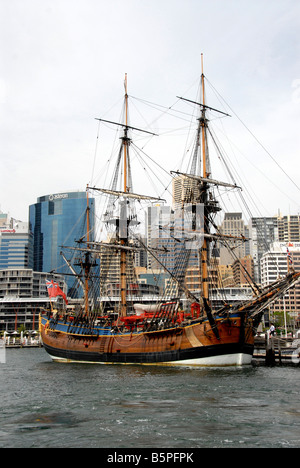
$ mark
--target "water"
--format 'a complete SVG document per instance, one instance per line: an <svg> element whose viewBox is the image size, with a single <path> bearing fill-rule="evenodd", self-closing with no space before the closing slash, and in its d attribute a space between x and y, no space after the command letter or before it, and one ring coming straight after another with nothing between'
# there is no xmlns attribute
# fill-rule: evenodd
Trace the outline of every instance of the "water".
<svg viewBox="0 0 300 468"><path fill-rule="evenodd" d="M17 447L142 448L171 449L215 447L300 447L300 368L239 368L197 369L126 366L104 366L52 363L44 349L6 349L6 363L0 365L1 414L0 419L0 447Z"/></svg>

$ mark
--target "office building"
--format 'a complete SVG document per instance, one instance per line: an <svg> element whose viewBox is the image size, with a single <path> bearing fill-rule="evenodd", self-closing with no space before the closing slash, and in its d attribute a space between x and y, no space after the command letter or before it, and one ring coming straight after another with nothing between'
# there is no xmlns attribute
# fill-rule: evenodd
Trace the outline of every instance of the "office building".
<svg viewBox="0 0 300 468"><path fill-rule="evenodd" d="M174 178L172 182L173 205L173 209L180 209L186 203L190 203L195 200L199 199L199 182L196 180L183 175Z"/></svg>
<svg viewBox="0 0 300 468"><path fill-rule="evenodd" d="M33 266L33 238L32 234L28 232L28 223L19 222L15 222L6 227L3 224L0 228L0 269L13 268L29 268Z"/></svg>
<svg viewBox="0 0 300 468"><path fill-rule="evenodd" d="M229 265L233 264L235 260L245 257L249 250L249 246L248 242L244 242L241 240L226 240L226 245L220 245L220 265ZM249 232L244 222L242 213L225 213L224 219L219 229L221 233L227 236L239 237L243 236L247 238Z"/></svg>
<svg viewBox="0 0 300 468"><path fill-rule="evenodd" d="M34 271L47 272L54 271L58 273L70 272L66 266L64 261L60 254L63 246L73 247L77 245L76 241L86 235L87 225L86 217L87 211L87 199L86 192L81 192L67 192L43 196L37 199L37 203L29 207L29 213L30 231L33 236L33 267ZM89 196L90 232L90 241L94 241L94 199ZM70 276L67 280L69 290L71 289L75 279ZM82 291L77 289L78 293L82 295Z"/></svg>
<svg viewBox="0 0 300 468"><path fill-rule="evenodd" d="M174 237L174 212L170 206L158 205L148 207L147 214L147 246L149 250L147 257L149 270L156 270L162 268L162 264L166 267L168 271L173 271L175 264L175 259L176 241Z"/></svg>
<svg viewBox="0 0 300 468"><path fill-rule="evenodd" d="M54 280L65 293L66 291L66 285L63 277L59 275L52 275L47 273L35 272L31 269L25 268L15 268L11 269L0 270L0 331L16 331L20 326L24 326L28 330L38 330L38 323L40 308L50 308L50 302L46 285L46 280ZM62 305L64 300L60 296L52 299L53 302Z"/></svg>
<svg viewBox="0 0 300 468"><path fill-rule="evenodd" d="M288 266L287 247L289 250L292 261L292 266L296 271L300 271L300 242L296 243L275 242L270 246L270 250L263 255L261 261L261 267L262 287L265 287L279 278L284 277L288 271ZM295 287L289 290L285 297L271 304L270 309L271 313L277 312L281 312L285 309L291 316L297 319L300 308L300 285L298 282Z"/></svg>
<svg viewBox="0 0 300 468"><path fill-rule="evenodd" d="M283 216L279 215L277 219L278 221L278 240L281 242L300 242L300 215L293 215Z"/></svg>
<svg viewBox="0 0 300 468"><path fill-rule="evenodd" d="M261 284L261 270L260 266L262 257L270 248L271 244L279 240L278 237L278 222L277 217L254 217L250 219L249 225L250 249L250 253L253 259L254 265L254 278L256 283Z"/></svg>
<svg viewBox="0 0 300 468"><path fill-rule="evenodd" d="M250 253L254 261L254 276L256 283L262 283L261 270L261 260L264 253L268 252L272 243L279 242L285 243L290 242L294 243L300 242L300 215L294 215L282 216L280 213L278 216L268 217L257 217L251 218L249 225L250 249Z"/></svg>
<svg viewBox="0 0 300 468"><path fill-rule="evenodd" d="M254 264L253 259L250 255L235 261L232 266L234 281L235 286L249 286L249 283L252 283L252 279L254 276Z"/></svg>

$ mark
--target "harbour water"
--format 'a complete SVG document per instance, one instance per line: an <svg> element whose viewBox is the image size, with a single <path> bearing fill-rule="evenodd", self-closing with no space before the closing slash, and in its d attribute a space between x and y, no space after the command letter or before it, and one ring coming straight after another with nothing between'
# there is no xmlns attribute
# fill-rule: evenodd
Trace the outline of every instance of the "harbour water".
<svg viewBox="0 0 300 468"><path fill-rule="evenodd" d="M6 363L0 363L1 410L0 415L0 448L21 447L49 448L60 447L134 449L140 448L173 449L217 447L222 448L245 448L254 447L277 448L300 448L300 369L288 367L267 368L263 367L200 369L127 366L103 366L76 364L58 364L51 361L43 348L29 349L6 349Z"/></svg>

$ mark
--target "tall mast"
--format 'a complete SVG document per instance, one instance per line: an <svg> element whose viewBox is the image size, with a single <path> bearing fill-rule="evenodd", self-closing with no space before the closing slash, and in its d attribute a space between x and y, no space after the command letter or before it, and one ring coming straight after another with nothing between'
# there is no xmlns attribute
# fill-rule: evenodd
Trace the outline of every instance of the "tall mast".
<svg viewBox="0 0 300 468"><path fill-rule="evenodd" d="M210 195L209 188L210 185L219 185L234 188L240 188L236 185L230 184L211 179L207 141L207 135L208 121L206 117L206 110L217 112L227 116L229 115L217 109L207 106L205 102L205 88L203 60L203 54L201 54L201 85L200 102L196 102L182 97L176 96L180 99L200 106L201 110L197 132L196 145L192 167L192 174L183 173L176 171L177 174L193 179L199 183L199 190L200 194L197 198L197 202L203 204L204 208L204 216L203 243L200 253L202 284L202 296L207 304L209 301L209 277L208 273L209 253L209 243L212 238L210 234L210 225L209 214L220 211L217 201ZM196 174L197 160L198 155L197 151L201 139L202 147L202 158L200 172L203 172L200 176Z"/></svg>
<svg viewBox="0 0 300 468"><path fill-rule="evenodd" d="M127 259L127 255L126 250L121 250L120 256L121 294L121 308L120 315L123 317L127 315L127 278L126 271ZM127 82L127 74L125 74L125 83L124 81L125 89L125 120L124 135L122 139L124 152L124 192L128 192L129 188L127 184L127 168L128 148L129 144L128 133L128 105ZM126 232L128 231L127 224L127 211L126 207L127 200L125 200L124 210L125 211L121 210L121 216L120 223L126 222ZM121 245L125 245L126 241L127 240L121 239Z"/></svg>
<svg viewBox="0 0 300 468"><path fill-rule="evenodd" d="M202 150L203 172L203 178L208 178L207 167L206 140L206 132L207 122L206 117L205 94L203 60L203 54L201 54L201 64L202 72L201 76L202 90L202 106L200 122L202 133ZM204 299L209 300L209 287L208 264L208 253L209 243L205 235L203 241L203 246L201 252L202 280L202 292ZM208 215L208 211L206 207L208 199L208 186L206 182L203 182L202 195L203 199L201 200L204 205L204 234L209 234Z"/></svg>
<svg viewBox="0 0 300 468"><path fill-rule="evenodd" d="M85 313L87 317L89 314L89 274L90 262L88 256L89 258L89 252L86 253L85 264ZM89 249L90 233L90 218L89 214L90 214L89 202L89 198L88 185L87 187L87 249Z"/></svg>
<svg viewBox="0 0 300 468"><path fill-rule="evenodd" d="M128 104L127 83L127 72L125 75L124 87L125 85L125 124L123 141L124 149L124 192L128 192L127 181L127 156L128 136Z"/></svg>
<svg viewBox="0 0 300 468"><path fill-rule="evenodd" d="M117 236L121 246L127 246L128 242L128 233L129 221L127 211L129 199L137 199L141 200L145 199L154 200L160 200L157 198L132 193L129 158L129 148L131 140L128 136L128 132L130 129L142 132L147 134L154 135L154 133L134 127L128 125L128 104L127 81L127 74L125 74L125 79L124 83L125 91L125 123L119 123L103 119L95 119L104 122L105 122L123 127L124 131L123 137L121 138L122 142L120 156L123 150L124 161L121 164L124 174L123 184L122 185L123 191L116 191L115 187L111 190L104 189L93 187L93 190L97 190L114 196L123 198L120 203L121 208L121 212L117 219L108 220L105 222L111 222L117 226ZM120 275L121 293L120 316L123 317L127 315L127 275L126 271L127 257L127 253L128 249L124 248L120 252Z"/></svg>

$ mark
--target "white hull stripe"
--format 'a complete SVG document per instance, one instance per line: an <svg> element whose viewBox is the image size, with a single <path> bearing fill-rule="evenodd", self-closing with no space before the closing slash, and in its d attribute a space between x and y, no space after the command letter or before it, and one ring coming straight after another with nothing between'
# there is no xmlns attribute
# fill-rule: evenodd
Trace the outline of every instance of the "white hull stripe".
<svg viewBox="0 0 300 468"><path fill-rule="evenodd" d="M223 355L201 358L186 360L176 361L162 362L152 363L127 363L105 362L99 362L74 360L70 359L50 356L54 362L72 363L102 364L108 365L115 364L120 365L147 365L170 366L184 366L207 367L212 367L235 366L250 365L252 361L252 356L249 354L240 353L231 354Z"/></svg>

